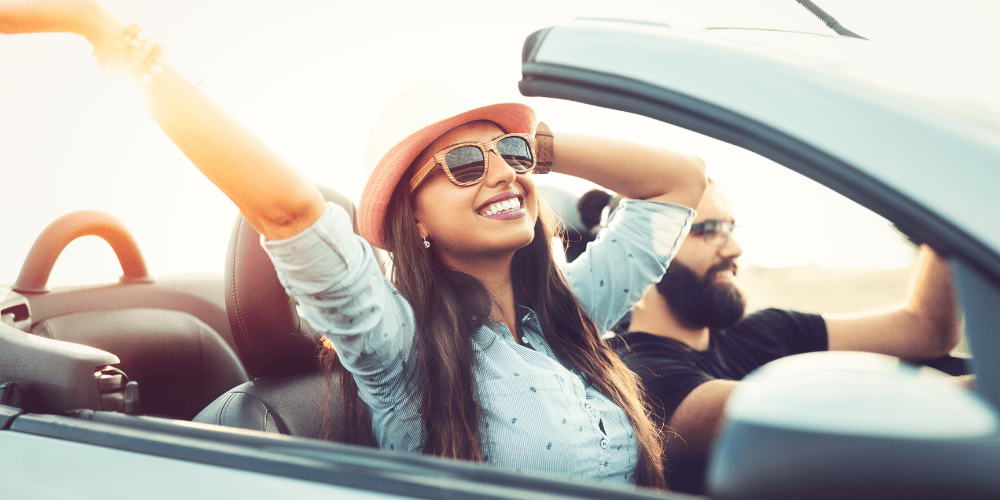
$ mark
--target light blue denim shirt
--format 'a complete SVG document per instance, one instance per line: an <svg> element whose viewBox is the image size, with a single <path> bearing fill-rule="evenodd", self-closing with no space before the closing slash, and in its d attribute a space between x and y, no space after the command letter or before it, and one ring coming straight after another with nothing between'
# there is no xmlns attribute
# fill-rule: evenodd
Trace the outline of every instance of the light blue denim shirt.
<svg viewBox="0 0 1000 500"><path fill-rule="evenodd" d="M312 227L289 239L263 242L288 293L296 297L308 322L333 342L345 366L355 375L361 398L372 414L374 436L381 448L419 453L424 432L419 412L419 387L414 318L410 305L381 273L369 243L353 233L351 222L341 207L332 204ZM556 359L532 310L521 306L523 345L518 344L504 324L490 323L472 334L477 363L473 368L482 409L485 462L515 470L618 483L633 483L638 454L633 430L624 412L585 380ZM564 274L581 305L603 331L613 326L663 273L689 230L695 211L675 204L626 199L619 205L605 229L580 257L565 267Z"/></svg>

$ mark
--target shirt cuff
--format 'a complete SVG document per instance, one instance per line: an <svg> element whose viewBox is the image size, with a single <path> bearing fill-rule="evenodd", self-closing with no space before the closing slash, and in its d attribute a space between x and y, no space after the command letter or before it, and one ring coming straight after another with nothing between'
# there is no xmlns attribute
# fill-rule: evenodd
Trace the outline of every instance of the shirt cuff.
<svg viewBox="0 0 1000 500"><path fill-rule="evenodd" d="M638 230L644 224L636 224L637 219L648 221L654 249L658 255L672 259L684 239L690 231L690 227L696 216L696 211L690 207L669 202L630 199L626 199L621 201L615 213L621 212L620 217L609 217L608 227L616 226L617 230L625 232Z"/></svg>

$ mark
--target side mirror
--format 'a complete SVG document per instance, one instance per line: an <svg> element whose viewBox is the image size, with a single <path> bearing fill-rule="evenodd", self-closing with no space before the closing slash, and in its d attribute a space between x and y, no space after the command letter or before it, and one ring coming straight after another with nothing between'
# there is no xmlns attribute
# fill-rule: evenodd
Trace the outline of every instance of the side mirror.
<svg viewBox="0 0 1000 500"><path fill-rule="evenodd" d="M782 498L815 499L856 498L997 498L1000 493L1000 420L994 410L977 395L958 386L937 370L916 367L889 356L858 352L818 352L787 357L768 364L748 375L727 402L723 425L708 462L707 487L712 499Z"/></svg>

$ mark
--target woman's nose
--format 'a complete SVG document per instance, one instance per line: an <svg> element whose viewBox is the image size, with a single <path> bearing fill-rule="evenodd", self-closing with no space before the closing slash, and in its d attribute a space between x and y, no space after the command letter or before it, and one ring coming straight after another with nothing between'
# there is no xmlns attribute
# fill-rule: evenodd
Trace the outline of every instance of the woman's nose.
<svg viewBox="0 0 1000 500"><path fill-rule="evenodd" d="M490 150L487 158L488 164L488 168L487 177L485 181L488 185L495 186L501 183L511 183L517 175L516 171L494 150Z"/></svg>

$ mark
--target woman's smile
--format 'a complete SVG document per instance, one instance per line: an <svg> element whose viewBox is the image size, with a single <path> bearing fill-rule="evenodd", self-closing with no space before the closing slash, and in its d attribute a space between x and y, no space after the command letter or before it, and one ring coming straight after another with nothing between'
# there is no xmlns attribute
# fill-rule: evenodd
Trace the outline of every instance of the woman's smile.
<svg viewBox="0 0 1000 500"><path fill-rule="evenodd" d="M505 192L491 198L477 209L477 214L495 220L508 220L520 218L525 216L525 212L522 208L522 199L520 195L514 192Z"/></svg>

